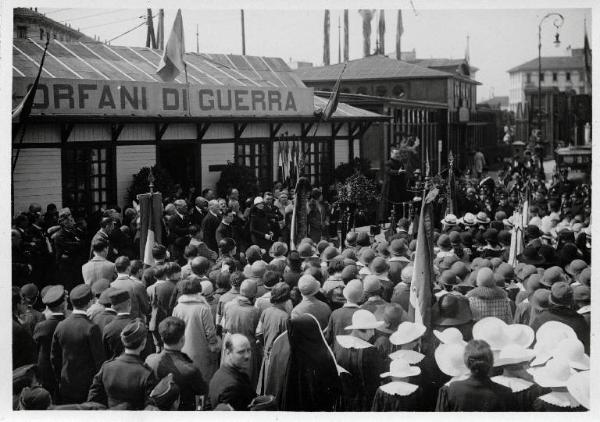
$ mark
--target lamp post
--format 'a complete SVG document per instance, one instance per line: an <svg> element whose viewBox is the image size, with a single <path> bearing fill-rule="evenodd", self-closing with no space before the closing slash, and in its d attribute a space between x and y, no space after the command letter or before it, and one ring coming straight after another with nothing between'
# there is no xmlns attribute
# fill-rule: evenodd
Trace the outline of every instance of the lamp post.
<svg viewBox="0 0 600 422"><path fill-rule="evenodd" d="M564 22L564 18L561 14L557 13L547 13L540 21L538 27L538 101L537 120L539 135L541 138L542 131L542 127L541 120L542 114L541 103L542 105L541 88L542 71L541 60L541 55L542 39L541 37L542 25L545 20L552 17L554 18L553 24L556 29L554 44L557 48L560 44L558 29L562 26Z"/></svg>

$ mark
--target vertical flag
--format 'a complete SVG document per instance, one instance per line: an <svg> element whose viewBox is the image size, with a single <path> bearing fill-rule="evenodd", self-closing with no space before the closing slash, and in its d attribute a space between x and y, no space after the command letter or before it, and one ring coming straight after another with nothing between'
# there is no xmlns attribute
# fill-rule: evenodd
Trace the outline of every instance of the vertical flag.
<svg viewBox="0 0 600 422"><path fill-rule="evenodd" d="M433 225L431 204L437 195L439 189L433 189L423 197L418 224L417 240L412 283L411 282L409 301L409 317L413 321L429 327L431 322L431 306L434 275L433 266L433 243L432 239L433 231Z"/></svg>
<svg viewBox="0 0 600 422"><path fill-rule="evenodd" d="M365 58L371 54L370 48L371 26L371 21L373 17L374 10L368 9L362 9L358 11L361 15L363 20L363 54Z"/></svg>
<svg viewBox="0 0 600 422"><path fill-rule="evenodd" d="M140 256L144 264L152 266L154 262L152 255L152 249L156 244L161 243L162 231L162 224L161 220L162 214L162 195L159 193L148 193L139 195L140 215Z"/></svg>
<svg viewBox="0 0 600 422"><path fill-rule="evenodd" d="M471 75L470 74L470 48L469 43L470 37L468 34L466 38L466 43L465 54L464 63L461 65L463 74L467 76Z"/></svg>
<svg viewBox="0 0 600 422"><path fill-rule="evenodd" d="M511 240L509 252L509 258L508 263L515 267L517 264L517 256L522 253L523 247L523 235L522 218L520 212L514 211L512 218L513 227L511 231Z"/></svg>
<svg viewBox="0 0 600 422"><path fill-rule="evenodd" d="M380 9L379 14L378 32L379 34L379 54L385 55L385 14L383 9Z"/></svg>
<svg viewBox="0 0 600 422"><path fill-rule="evenodd" d="M330 63L330 11L326 9L324 16L324 43L323 60L323 64L327 67Z"/></svg>
<svg viewBox="0 0 600 422"><path fill-rule="evenodd" d="M332 93L328 102L323 112L322 117L322 121L328 121L331 117L337 108L338 103L339 101L339 97L340 87L342 76L346 68L347 64L348 63L344 63L342 70L334 87Z"/></svg>
<svg viewBox="0 0 600 422"><path fill-rule="evenodd" d="M586 25L584 21L584 59L586 78L586 91L591 94L592 76L592 63L591 50L587 33Z"/></svg>
<svg viewBox="0 0 600 422"><path fill-rule="evenodd" d="M181 9L178 9L176 17L164 52L156 72L163 81L168 82L172 81L181 73L186 71L186 64L184 58L185 47Z"/></svg>
<svg viewBox="0 0 600 422"><path fill-rule="evenodd" d="M396 39L396 58L397 60L401 60L401 38L403 34L404 31L402 17L402 11L398 10L397 24Z"/></svg>
<svg viewBox="0 0 600 422"><path fill-rule="evenodd" d="M344 12L344 62L347 62L349 59L349 22L348 9L345 9Z"/></svg>

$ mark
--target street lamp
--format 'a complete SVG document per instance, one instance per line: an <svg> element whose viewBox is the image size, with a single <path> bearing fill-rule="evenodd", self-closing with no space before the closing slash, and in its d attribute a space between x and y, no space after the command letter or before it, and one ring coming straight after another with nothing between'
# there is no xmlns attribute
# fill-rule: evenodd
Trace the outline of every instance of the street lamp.
<svg viewBox="0 0 600 422"><path fill-rule="evenodd" d="M538 110L537 119L539 134L540 137L542 133L542 127L541 120L542 112L541 105L542 101L541 92L541 82L542 76L541 55L542 39L541 37L542 25L545 20L552 17L554 18L553 25L555 26L557 33L556 31L554 42L555 47L559 47L560 43L558 29L562 26L564 22L564 18L561 14L557 13L547 13L541 20L538 26L538 95Z"/></svg>

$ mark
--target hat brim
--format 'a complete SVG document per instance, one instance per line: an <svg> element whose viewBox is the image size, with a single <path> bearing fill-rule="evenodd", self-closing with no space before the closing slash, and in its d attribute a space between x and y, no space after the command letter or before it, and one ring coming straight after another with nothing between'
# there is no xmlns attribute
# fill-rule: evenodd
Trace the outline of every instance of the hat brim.
<svg viewBox="0 0 600 422"><path fill-rule="evenodd" d="M459 344L464 346L468 343L462 339L458 341L450 341L444 333L443 331L434 330L433 332L435 336L441 343L446 344Z"/></svg>
<svg viewBox="0 0 600 422"><path fill-rule="evenodd" d="M590 360L589 356L585 355L583 355L580 360L569 360L569 364L571 368L583 371L591 369L590 368Z"/></svg>
<svg viewBox="0 0 600 422"><path fill-rule="evenodd" d="M481 220L477 218L476 220L476 224L489 224L491 221L492 220L488 218L487 220Z"/></svg>
<svg viewBox="0 0 600 422"><path fill-rule="evenodd" d="M383 321L375 321L375 322L358 325L351 325L346 327L345 330L362 330L373 329L377 329L383 326L386 323Z"/></svg>
<svg viewBox="0 0 600 422"><path fill-rule="evenodd" d="M443 219L439 221L443 224L449 226L454 226L458 225L458 220L455 222L449 222Z"/></svg>
<svg viewBox="0 0 600 422"><path fill-rule="evenodd" d="M545 368L538 368L540 369L532 370L533 374L534 380L539 386L547 388L551 388L566 387L568 380L563 380L556 378L549 374L546 374Z"/></svg>
<svg viewBox="0 0 600 422"><path fill-rule="evenodd" d="M421 370L420 367L416 366L411 366L404 372L388 372L380 374L381 379L382 378L391 377L404 378L414 376L421 374Z"/></svg>
<svg viewBox="0 0 600 422"><path fill-rule="evenodd" d="M458 367L453 365L450 361L447 356L442 353L442 349L439 347L434 351L435 359L436 363L441 372L449 376L454 377L469 374L469 370L463 362L463 367Z"/></svg>
<svg viewBox="0 0 600 422"><path fill-rule="evenodd" d="M440 314L439 306L437 304L433 306L432 311L432 323L433 325L446 327L451 326L457 326L462 325L468 323L472 321L472 315L470 311L469 303L459 303L458 310L457 314L453 317L447 317ZM460 284L455 286L466 286ZM472 290L473 287L469 285Z"/></svg>
<svg viewBox="0 0 600 422"><path fill-rule="evenodd" d="M388 355L392 360L401 359L405 361L411 365L414 365L419 363L424 359L425 355L416 351L412 350L406 350L400 349Z"/></svg>
<svg viewBox="0 0 600 422"><path fill-rule="evenodd" d="M517 257L518 261L523 263L532 265L537 266L545 263L545 260L541 255L539 259L530 259L526 257L522 254L518 254Z"/></svg>
<svg viewBox="0 0 600 422"><path fill-rule="evenodd" d="M494 360L494 367L497 367L509 365L514 365L522 363L530 362L534 357L533 350L531 353L520 355L522 356L517 356L509 358L499 358Z"/></svg>
<svg viewBox="0 0 600 422"><path fill-rule="evenodd" d="M397 331L392 334L389 339L392 344L397 345L402 345L413 342L422 337L426 331L426 326L422 326L414 329L409 333L401 336Z"/></svg>

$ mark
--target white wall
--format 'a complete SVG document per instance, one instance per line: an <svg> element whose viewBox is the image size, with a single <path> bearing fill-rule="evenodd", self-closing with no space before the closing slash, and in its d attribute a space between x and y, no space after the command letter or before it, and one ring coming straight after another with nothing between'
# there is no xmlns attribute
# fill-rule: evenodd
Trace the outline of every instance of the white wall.
<svg viewBox="0 0 600 422"><path fill-rule="evenodd" d="M212 144L201 144L201 177L202 189L209 188L215 188L221 174L220 171L213 172L209 171L209 165L223 165L227 164L227 161L233 161L234 157L234 143L214 143Z"/></svg>
<svg viewBox="0 0 600 422"><path fill-rule="evenodd" d="M156 147L153 145L131 145L127 146L116 146L116 179L117 201L118 205L122 207L127 205L127 191L133 180L133 175L138 173L141 168L155 165L156 161Z"/></svg>
<svg viewBox="0 0 600 422"><path fill-rule="evenodd" d="M58 148L37 148L33 149L21 149L13 177L14 201L14 210L15 214L19 213L28 209L30 203L35 202L39 203L45 211L48 203L54 203L60 210L62 203L61 150ZM13 161L17 151L13 150Z"/></svg>

